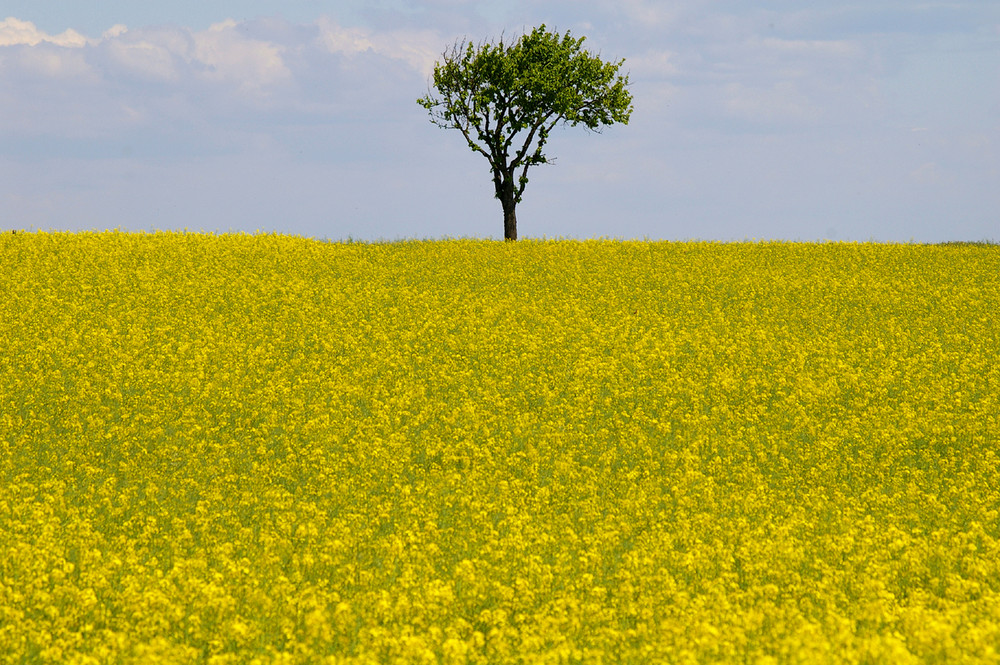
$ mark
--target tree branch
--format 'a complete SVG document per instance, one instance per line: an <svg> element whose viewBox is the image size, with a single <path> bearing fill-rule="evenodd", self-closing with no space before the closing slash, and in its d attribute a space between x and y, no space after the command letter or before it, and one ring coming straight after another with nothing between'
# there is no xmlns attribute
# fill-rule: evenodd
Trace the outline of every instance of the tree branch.
<svg viewBox="0 0 1000 665"><path fill-rule="evenodd" d="M628 76L619 76L618 71L624 61L607 63L581 49L584 39L548 31L543 24L514 42L506 43L502 35L496 44L457 42L443 54L443 62L435 65L433 82L442 98L437 100L429 90L427 96L416 101L430 112L433 123L441 127L459 129L470 148L486 157L490 165L497 196L505 202L505 234L510 231L506 224L514 220L511 200L518 204L528 182L527 173L531 166L551 162L543 152L550 135L557 124L584 125L591 130L617 122L627 123L632 109L632 98L628 91Z"/></svg>

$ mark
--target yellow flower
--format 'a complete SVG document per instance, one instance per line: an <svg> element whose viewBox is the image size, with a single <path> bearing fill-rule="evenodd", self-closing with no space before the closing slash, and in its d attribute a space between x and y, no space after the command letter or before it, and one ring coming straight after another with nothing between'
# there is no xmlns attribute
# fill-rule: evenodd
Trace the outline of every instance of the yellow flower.
<svg viewBox="0 0 1000 665"><path fill-rule="evenodd" d="M593 241L330 243L276 234L42 233L0 236L0 470L0 653L15 661L336 663L917 662L995 663L1000 649L1000 455L1000 328L999 253L991 246Z"/></svg>

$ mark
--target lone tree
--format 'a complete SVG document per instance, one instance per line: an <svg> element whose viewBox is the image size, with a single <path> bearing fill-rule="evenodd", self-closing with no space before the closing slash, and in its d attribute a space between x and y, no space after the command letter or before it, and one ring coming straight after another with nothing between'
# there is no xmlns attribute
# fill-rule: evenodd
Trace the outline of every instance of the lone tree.
<svg viewBox="0 0 1000 665"><path fill-rule="evenodd" d="M459 129L473 151L483 154L490 163L496 197L502 202L505 240L517 240L516 211L527 183L528 167L551 162L542 151L552 130L561 122L573 126L580 124L599 132L601 126L619 122L627 124L632 108L632 98L627 89L629 79L617 73L625 60L607 63L580 48L585 39L549 32L543 24L512 43L505 43L502 37L497 44L455 43L435 66L432 79L438 95L431 92L416 101L428 110L432 122L440 127Z"/></svg>

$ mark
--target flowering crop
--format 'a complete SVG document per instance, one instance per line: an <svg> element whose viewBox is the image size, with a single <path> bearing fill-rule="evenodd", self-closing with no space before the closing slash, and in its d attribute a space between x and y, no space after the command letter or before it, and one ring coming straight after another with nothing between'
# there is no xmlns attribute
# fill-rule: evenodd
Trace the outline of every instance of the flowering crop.
<svg viewBox="0 0 1000 665"><path fill-rule="evenodd" d="M0 662L421 663L998 663L1000 659L1000 254L997 247L857 244L450 241L344 245L270 234L5 233L0 245Z"/></svg>

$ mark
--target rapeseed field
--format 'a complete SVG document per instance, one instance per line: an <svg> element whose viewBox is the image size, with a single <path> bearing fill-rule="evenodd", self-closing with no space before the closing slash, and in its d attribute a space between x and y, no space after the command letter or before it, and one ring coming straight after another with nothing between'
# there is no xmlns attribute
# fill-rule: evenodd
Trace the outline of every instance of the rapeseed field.
<svg viewBox="0 0 1000 665"><path fill-rule="evenodd" d="M0 237L0 663L444 663L999 663L1000 641L1000 246L569 241L330 243L280 235L34 232Z"/></svg>

